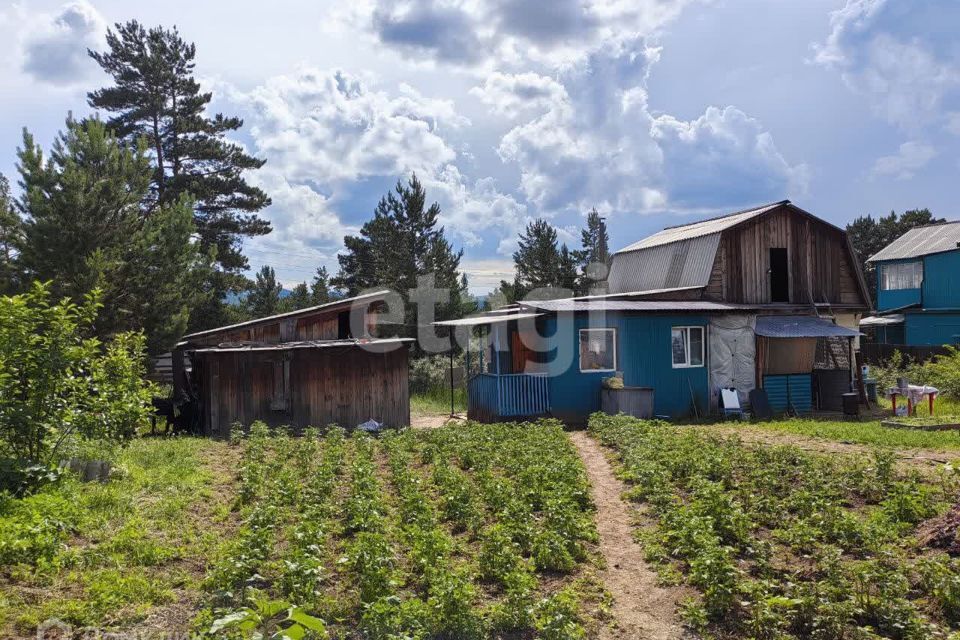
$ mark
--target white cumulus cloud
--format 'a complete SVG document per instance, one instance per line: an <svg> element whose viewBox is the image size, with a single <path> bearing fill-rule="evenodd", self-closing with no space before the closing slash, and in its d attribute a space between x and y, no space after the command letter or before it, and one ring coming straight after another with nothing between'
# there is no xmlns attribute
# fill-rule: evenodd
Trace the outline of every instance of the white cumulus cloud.
<svg viewBox="0 0 960 640"><path fill-rule="evenodd" d="M880 176L892 176L902 180L913 178L916 172L926 166L937 154L935 148L928 144L918 141L909 141L900 145L898 153L878 158L875 162L873 168L873 173Z"/></svg>
<svg viewBox="0 0 960 640"><path fill-rule="evenodd" d="M63 86L76 84L89 78L97 66L88 56L88 49L99 49L102 45L107 26L97 10L87 0L80 0L63 6L57 14L42 14L28 17L21 27L24 35L21 44L22 52L22 70L37 80L50 84Z"/></svg>

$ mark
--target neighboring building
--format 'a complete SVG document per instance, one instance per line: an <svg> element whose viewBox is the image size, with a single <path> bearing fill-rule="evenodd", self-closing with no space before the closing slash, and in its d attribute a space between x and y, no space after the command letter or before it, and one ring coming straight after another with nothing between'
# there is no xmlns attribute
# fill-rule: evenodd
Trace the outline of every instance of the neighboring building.
<svg viewBox="0 0 960 640"><path fill-rule="evenodd" d="M652 387L654 414L681 418L716 410L720 388L734 387L745 403L750 389L764 387L775 410L803 413L816 408L840 409L840 395L850 390L854 363L853 352L860 315L871 308L863 278L844 231L784 201L708 220L666 229L614 253L609 278L610 294L572 299L521 302L513 308L438 325L485 327L491 343L478 353L484 371L470 379L468 389L469 412L475 417L490 420L545 414L580 423L600 407L601 380L620 372L627 387Z"/></svg>
<svg viewBox="0 0 960 640"><path fill-rule="evenodd" d="M286 425L299 428L336 423L348 429L372 419L392 427L409 425L408 339L376 339L376 308L382 303L386 292L380 292L187 335L172 354L174 397L194 419L203 434L225 438L235 421L247 426L258 419L275 426ZM189 358L193 371L186 373L184 355Z"/></svg>
<svg viewBox="0 0 960 640"><path fill-rule="evenodd" d="M918 227L912 229L870 258L877 271L877 315L864 319L860 326L871 331L879 344L917 346L960 345L960 221Z"/></svg>

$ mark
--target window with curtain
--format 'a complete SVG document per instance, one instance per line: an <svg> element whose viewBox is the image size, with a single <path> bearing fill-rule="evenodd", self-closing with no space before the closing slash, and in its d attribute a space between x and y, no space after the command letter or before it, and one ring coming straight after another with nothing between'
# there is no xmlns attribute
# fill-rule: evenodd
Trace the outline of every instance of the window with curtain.
<svg viewBox="0 0 960 640"><path fill-rule="evenodd" d="M887 290L918 289L922 287L923 273L922 261L913 261L911 262L906 262L886 264L881 266L881 290Z"/></svg>
<svg viewBox="0 0 960 640"><path fill-rule="evenodd" d="M673 327L671 335L672 362L674 368L695 367L700 367L704 365L704 327L696 326L688 327Z"/></svg>
<svg viewBox="0 0 960 640"><path fill-rule="evenodd" d="M597 371L614 371L616 367L616 329L602 329L581 329L579 333L579 344L580 372Z"/></svg>

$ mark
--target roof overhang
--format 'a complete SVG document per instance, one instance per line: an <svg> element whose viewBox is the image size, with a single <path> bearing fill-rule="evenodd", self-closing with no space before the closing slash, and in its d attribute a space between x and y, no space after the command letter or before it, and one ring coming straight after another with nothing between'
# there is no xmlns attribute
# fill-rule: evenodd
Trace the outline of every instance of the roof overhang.
<svg viewBox="0 0 960 640"><path fill-rule="evenodd" d="M534 318L544 315L543 313L529 312L521 312L505 313L492 312L486 314L445 321L440 321L432 323L433 326L464 327L473 327L513 321Z"/></svg>
<svg viewBox="0 0 960 640"><path fill-rule="evenodd" d="M413 342L413 338L385 338L383 339L361 339L321 341L321 340L290 342L273 344L251 343L225 343L216 346L199 348L191 351L196 354L213 353L265 352L275 352L308 349L362 348L373 351L378 351Z"/></svg>
<svg viewBox="0 0 960 640"><path fill-rule="evenodd" d="M871 316L861 319L859 325L862 327L870 327L885 326L903 324L905 321L905 316L902 314L892 314L885 316Z"/></svg>
<svg viewBox="0 0 960 640"><path fill-rule="evenodd" d="M757 316L755 331L756 335L771 338L808 338L835 337L854 338L862 335L857 331L837 325L829 320L813 316Z"/></svg>

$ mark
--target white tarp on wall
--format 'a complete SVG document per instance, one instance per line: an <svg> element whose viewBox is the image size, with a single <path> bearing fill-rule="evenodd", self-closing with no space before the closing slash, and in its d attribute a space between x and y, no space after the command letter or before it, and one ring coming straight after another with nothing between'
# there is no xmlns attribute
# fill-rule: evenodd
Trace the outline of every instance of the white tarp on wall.
<svg viewBox="0 0 960 640"><path fill-rule="evenodd" d="M756 317L752 315L724 315L711 318L709 328L709 360L710 368L711 408L718 407L719 389L733 387L738 391L742 407L746 405L749 393L755 386L755 329Z"/></svg>

